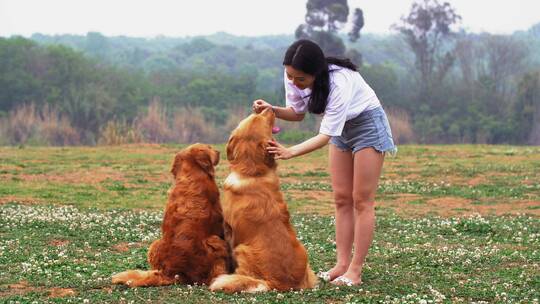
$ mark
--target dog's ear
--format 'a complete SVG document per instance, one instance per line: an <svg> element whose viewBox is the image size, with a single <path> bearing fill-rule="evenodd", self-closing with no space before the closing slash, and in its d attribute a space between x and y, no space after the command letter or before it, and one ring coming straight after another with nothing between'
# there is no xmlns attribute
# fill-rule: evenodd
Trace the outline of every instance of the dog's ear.
<svg viewBox="0 0 540 304"><path fill-rule="evenodd" d="M220 152L212 149L211 152L211 159L214 167L215 167L219 164L220 158Z"/></svg>
<svg viewBox="0 0 540 304"><path fill-rule="evenodd" d="M264 162L269 168L273 168L275 166L276 162L273 154L270 153L265 149L270 145L266 142L265 142L261 144L262 146L263 152L265 156L264 157Z"/></svg>
<svg viewBox="0 0 540 304"><path fill-rule="evenodd" d="M227 246L224 240L220 239L218 236L214 235L206 239L206 241L202 244L206 247L207 251L207 252L211 252L215 254L222 254L222 255L227 253Z"/></svg>
<svg viewBox="0 0 540 304"><path fill-rule="evenodd" d="M195 155L195 160L200 167L206 172L213 177L215 172L214 171L214 167L212 159L208 152L204 151L198 151L200 152Z"/></svg>
<svg viewBox="0 0 540 304"><path fill-rule="evenodd" d="M180 171L183 160L183 157L181 152L179 152L176 154L171 167L171 171L170 171L176 179L177 174L180 172Z"/></svg>

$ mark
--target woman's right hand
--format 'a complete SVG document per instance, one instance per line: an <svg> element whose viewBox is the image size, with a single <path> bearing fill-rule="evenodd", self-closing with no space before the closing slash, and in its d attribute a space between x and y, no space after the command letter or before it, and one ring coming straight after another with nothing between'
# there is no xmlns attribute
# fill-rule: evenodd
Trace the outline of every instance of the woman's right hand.
<svg viewBox="0 0 540 304"><path fill-rule="evenodd" d="M267 108L271 108L272 106L271 104L261 99L260 99L253 101L253 105L252 108L254 112L258 114L262 112L263 110Z"/></svg>

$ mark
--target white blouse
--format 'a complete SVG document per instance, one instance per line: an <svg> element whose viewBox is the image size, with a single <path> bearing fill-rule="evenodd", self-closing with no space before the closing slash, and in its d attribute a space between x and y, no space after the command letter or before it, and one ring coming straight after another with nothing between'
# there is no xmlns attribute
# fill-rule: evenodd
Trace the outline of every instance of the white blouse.
<svg viewBox="0 0 540 304"><path fill-rule="evenodd" d="M330 90L328 98L328 102L321 123L319 133L331 136L341 136L346 121L354 118L364 111L373 109L379 107L380 103L373 89L367 84L359 73L343 67L335 65L329 65L330 77ZM296 114L306 113L309 99L311 92L309 88L302 90L296 87L287 77L284 72L285 95L286 99L286 107L292 107Z"/></svg>

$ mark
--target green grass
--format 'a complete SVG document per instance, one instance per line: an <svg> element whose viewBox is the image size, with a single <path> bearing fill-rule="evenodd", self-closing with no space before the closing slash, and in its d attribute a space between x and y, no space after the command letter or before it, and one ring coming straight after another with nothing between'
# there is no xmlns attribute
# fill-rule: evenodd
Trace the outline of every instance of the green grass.
<svg viewBox="0 0 540 304"><path fill-rule="evenodd" d="M386 159L378 193L376 236L363 274L364 283L360 288L336 287L323 282L316 290L230 295L209 292L202 286L178 286L130 289L110 284L111 274L128 269L147 269L146 254L148 245L159 236L162 213L171 180L169 170L174 154L181 146L145 146L48 148L0 148L0 303L97 303L101 302L138 303L304 303L539 303L540 286L540 148L530 147L452 145L448 146L402 146L397 157ZM295 229L308 251L312 268L317 271L329 269L335 260L333 217L303 212L305 206L317 206L319 197L332 192L327 167L327 152L322 150L306 156L280 163L281 188L287 198ZM518 211L519 215L481 215L471 211L478 207ZM215 172L220 186L228 173L223 145L218 145L223 159ZM57 298L49 298L52 288L66 288L75 291L74 295ZM425 211L422 216L408 217L399 214L400 208ZM432 207L430 201L440 198L448 205ZM439 216L447 211L459 211L461 217ZM405 198L396 210L386 206ZM460 201L461 205L452 206L454 200ZM314 192L316 196L302 196Z"/></svg>
<svg viewBox="0 0 540 304"><path fill-rule="evenodd" d="M69 148L0 148L0 196L6 196L25 201L35 201L89 207L161 208L164 196L170 184L169 167L173 156L182 146L127 146L123 147ZM501 146L402 146L396 158L387 157L378 193L380 199L390 199L397 194L419 194L426 200L447 196L464 198L472 200L489 200L495 203L506 203L509 199L540 201L540 148ZM326 166L326 151L318 151L312 154L279 164L283 190L317 190L331 192L330 178ZM220 184L228 172L223 145L219 145L222 155L221 163L218 168L217 179ZM473 179L480 179L471 186Z"/></svg>
<svg viewBox="0 0 540 304"><path fill-rule="evenodd" d="M158 236L162 212L155 211L79 209L67 206L32 206L16 204L0 205L0 287L3 302L17 301L47 300L51 288L58 287L75 289L76 296L57 299L53 302L82 301L86 299L93 301L135 301L148 300L155 302L200 303L207 301L242 302L320 302L335 301L378 302L440 300L445 302L504 301L530 302L538 295L540 266L540 224L537 218L528 216L508 217L481 217L404 219L391 213L379 213L377 234L368 258L364 278L364 285L359 288L335 287L324 283L316 290L283 293L273 292L255 295L226 295L208 292L205 287L176 286L161 288L128 289L110 285L110 274L128 269L147 269L146 250L150 242ZM330 267L335 257L332 217L296 214L292 218L299 237L308 250L312 266L316 270ZM12 296L6 285L26 281L34 292ZM117 244L125 244L129 250L125 252L114 249Z"/></svg>

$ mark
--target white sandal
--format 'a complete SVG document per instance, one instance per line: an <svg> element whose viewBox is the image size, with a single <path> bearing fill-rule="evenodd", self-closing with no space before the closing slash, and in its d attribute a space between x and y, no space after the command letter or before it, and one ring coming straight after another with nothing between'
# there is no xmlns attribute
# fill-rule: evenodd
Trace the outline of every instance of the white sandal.
<svg viewBox="0 0 540 304"><path fill-rule="evenodd" d="M329 282L330 280L330 272L328 271L321 271L317 273L317 276L324 281Z"/></svg>
<svg viewBox="0 0 540 304"><path fill-rule="evenodd" d="M359 285L363 282L360 282L356 284L354 284L352 280L342 275L343 276L340 276L331 281L332 284L340 286L352 286Z"/></svg>

